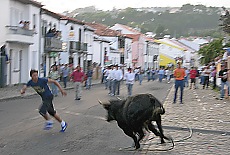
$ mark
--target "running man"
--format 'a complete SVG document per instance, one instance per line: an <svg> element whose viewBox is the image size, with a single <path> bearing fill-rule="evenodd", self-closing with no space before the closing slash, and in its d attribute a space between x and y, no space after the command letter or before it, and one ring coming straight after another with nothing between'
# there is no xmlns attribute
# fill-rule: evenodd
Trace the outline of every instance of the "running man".
<svg viewBox="0 0 230 155"><path fill-rule="evenodd" d="M59 89L62 94L62 95L66 96L67 95L58 82L49 78L39 78L38 75L38 71L36 70L31 70L30 73L31 80L29 80L27 84L23 86L23 87L20 92L22 94L24 94L27 88L27 87L31 86L41 97L42 99L42 103L39 109L39 113L43 116L46 121L45 125L44 130L48 130L52 128L53 126L53 122L50 118L49 116L50 115L54 117L61 125L61 129L60 132L64 132L65 131L67 127L67 123L64 121L57 115L52 102L53 100L53 95L50 90L47 83L54 83ZM47 111L50 114L48 116Z"/></svg>

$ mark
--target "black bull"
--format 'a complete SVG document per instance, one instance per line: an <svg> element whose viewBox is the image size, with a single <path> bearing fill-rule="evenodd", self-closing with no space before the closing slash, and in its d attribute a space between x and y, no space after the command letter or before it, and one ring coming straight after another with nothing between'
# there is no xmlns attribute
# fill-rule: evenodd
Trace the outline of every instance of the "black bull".
<svg viewBox="0 0 230 155"><path fill-rule="evenodd" d="M165 113L163 106L158 99L156 99L153 95L149 94L140 94L133 96L126 98L128 99L120 100L110 100L109 103L103 103L99 101L107 111L108 112L107 119L108 122L114 120L118 121L117 122L119 127L123 130L125 134L129 136L134 140L135 146L136 149L140 148L140 142L143 138L144 137L144 133L143 129L149 130L153 132L156 136L160 136L161 140L161 143L165 143L164 139L170 140L171 139L165 136L164 136L162 127L161 122L161 115ZM156 129L152 123L152 121L155 121L158 127L159 131Z"/></svg>

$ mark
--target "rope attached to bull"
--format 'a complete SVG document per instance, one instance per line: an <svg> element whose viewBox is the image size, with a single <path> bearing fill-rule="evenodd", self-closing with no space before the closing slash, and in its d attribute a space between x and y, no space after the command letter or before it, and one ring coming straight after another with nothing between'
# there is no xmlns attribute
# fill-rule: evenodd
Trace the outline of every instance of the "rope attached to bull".
<svg viewBox="0 0 230 155"><path fill-rule="evenodd" d="M150 142L151 143L147 143L145 142L150 141L156 137L154 136L150 138L146 138L146 139L142 141L141 145L143 145L146 147L138 149L137 150L133 147L135 146L124 147L126 148L120 148L119 151L136 151L140 152L145 151L169 151L173 149L175 145L175 142L181 142L187 140L191 138L193 133L192 129L189 125L185 124L187 128L189 131L189 135L183 137L182 139L178 139L174 140L174 139L170 137L170 141L166 142L167 143L171 143L171 146L167 148L163 149L155 148L150 148L154 145L155 146L157 146L155 145L160 143L154 143ZM150 135L151 134L147 134L146 137L149 137ZM183 130L185 129L183 128L182 128ZM165 145L163 144L162 144L160 145Z"/></svg>

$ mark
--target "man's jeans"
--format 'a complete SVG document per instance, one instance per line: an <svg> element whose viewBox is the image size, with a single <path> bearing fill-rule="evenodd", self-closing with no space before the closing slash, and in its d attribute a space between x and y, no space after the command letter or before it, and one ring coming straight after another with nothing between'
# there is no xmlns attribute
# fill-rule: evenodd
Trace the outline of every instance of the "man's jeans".
<svg viewBox="0 0 230 155"><path fill-rule="evenodd" d="M185 78L184 76L184 87L188 87L189 86L188 77L187 75Z"/></svg>
<svg viewBox="0 0 230 155"><path fill-rule="evenodd" d="M120 81L116 80L116 93L115 91L116 95L120 95L120 85L121 79Z"/></svg>
<svg viewBox="0 0 230 155"><path fill-rule="evenodd" d="M81 98L82 88L82 83L80 82L74 82L75 84L75 93L76 91L75 97L76 99Z"/></svg>
<svg viewBox="0 0 230 155"><path fill-rule="evenodd" d="M220 96L222 98L224 98L224 92L225 94L224 90L224 86L225 84L228 88L228 95L230 95L230 94L229 90L230 92L229 83L228 81L225 82L221 81L221 85Z"/></svg>
<svg viewBox="0 0 230 155"><path fill-rule="evenodd" d="M132 90L133 84L126 84L127 86L128 92L128 96L131 96L132 94Z"/></svg>
<svg viewBox="0 0 230 155"><path fill-rule="evenodd" d="M64 88L66 88L68 76L67 77L63 77Z"/></svg>
<svg viewBox="0 0 230 155"><path fill-rule="evenodd" d="M183 94L184 84L184 80L175 80L175 88L174 101L173 101L175 104L177 97L177 93L179 86L180 88L180 92L181 90L180 97L180 101L182 104L183 98Z"/></svg>
<svg viewBox="0 0 230 155"><path fill-rule="evenodd" d="M56 96L58 95L58 87L53 83L51 83L51 90L53 95ZM56 80L57 82L59 81L57 80Z"/></svg>
<svg viewBox="0 0 230 155"><path fill-rule="evenodd" d="M143 74L139 74L139 83L141 86L143 79Z"/></svg>
<svg viewBox="0 0 230 155"><path fill-rule="evenodd" d="M90 89L92 84L92 77L88 77L87 80L87 82L86 89Z"/></svg>
<svg viewBox="0 0 230 155"><path fill-rule="evenodd" d="M164 75L163 74L159 74L159 82L163 82L162 81L164 77Z"/></svg>

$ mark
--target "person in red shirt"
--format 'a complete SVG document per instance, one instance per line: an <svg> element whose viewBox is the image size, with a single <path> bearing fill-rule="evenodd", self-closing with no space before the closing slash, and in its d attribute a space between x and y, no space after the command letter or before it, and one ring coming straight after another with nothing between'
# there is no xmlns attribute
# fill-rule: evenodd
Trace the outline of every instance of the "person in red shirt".
<svg viewBox="0 0 230 155"><path fill-rule="evenodd" d="M194 83L194 89L196 89L195 85L196 81L196 77L197 73L196 69L193 67L191 67L190 74L190 81L191 79L190 89L192 89L192 83Z"/></svg>
<svg viewBox="0 0 230 155"><path fill-rule="evenodd" d="M75 100L80 100L81 98L82 88L82 84L84 80L85 75L83 71L82 72L80 66L77 66L75 70L74 70L70 76L71 79L75 84L76 93Z"/></svg>

